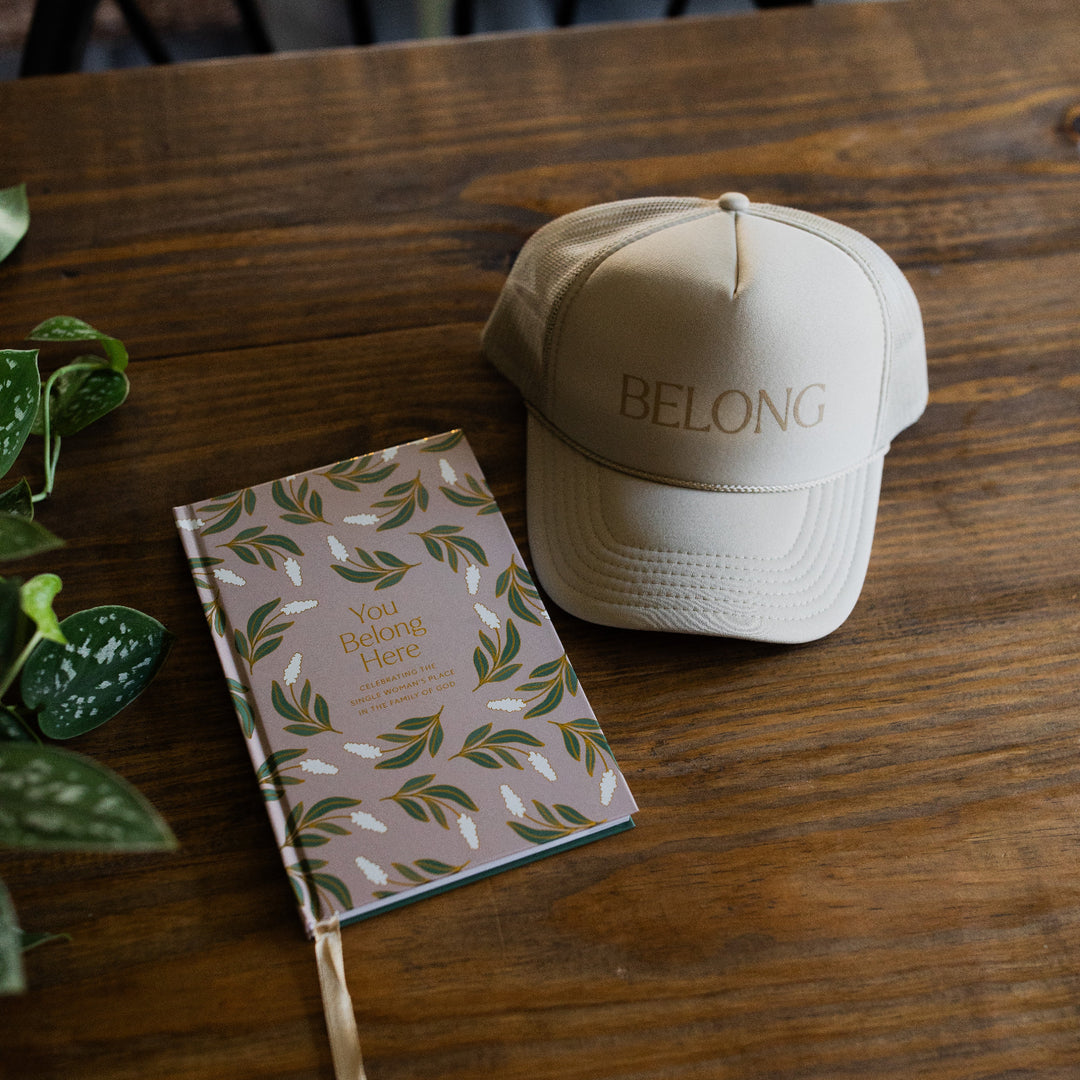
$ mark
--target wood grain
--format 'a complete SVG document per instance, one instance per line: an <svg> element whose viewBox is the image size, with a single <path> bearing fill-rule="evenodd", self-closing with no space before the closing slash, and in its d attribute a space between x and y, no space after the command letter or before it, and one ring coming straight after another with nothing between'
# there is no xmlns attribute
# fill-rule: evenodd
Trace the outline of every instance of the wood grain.
<svg viewBox="0 0 1080 1080"><path fill-rule="evenodd" d="M732 189L828 215L869 234L899 260L921 301L930 355L931 406L888 455L871 569L854 615L827 640L796 648L605 629L552 614L641 806L636 830L347 929L345 958L371 1080L677 1080L1070 1078L1080 1074L1080 778L1077 641L1080 552L1080 159L1060 120L1080 99L1080 34L1070 0L908 0L268 58L0 84L1 184L29 183L31 233L0 270L0 336L10 346L49 314L73 313L126 340L133 354L131 399L95 431L65 441L56 494L40 513L69 545L19 572L54 569L65 579L60 609L125 602L161 618L178 637L164 671L130 711L77 743L144 789L176 829L182 848L171 856L4 855L0 865L27 928L73 935L27 956L31 993L5 1002L0 1075L41 1080L326 1080L331 1074L311 947L302 934L168 508L460 424L464 426L516 537L525 549L523 414L515 391L479 357L479 333L517 249L549 217L596 201L655 193L713 196Z"/></svg>

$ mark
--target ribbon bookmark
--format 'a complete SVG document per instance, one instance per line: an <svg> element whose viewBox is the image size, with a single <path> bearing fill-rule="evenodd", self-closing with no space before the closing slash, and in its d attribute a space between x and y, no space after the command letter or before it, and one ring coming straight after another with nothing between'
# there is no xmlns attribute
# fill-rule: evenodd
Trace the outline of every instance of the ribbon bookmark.
<svg viewBox="0 0 1080 1080"><path fill-rule="evenodd" d="M336 1080L367 1080L362 1060L357 1028L351 998L346 985L339 922L335 915L316 924L314 928L317 967Z"/></svg>

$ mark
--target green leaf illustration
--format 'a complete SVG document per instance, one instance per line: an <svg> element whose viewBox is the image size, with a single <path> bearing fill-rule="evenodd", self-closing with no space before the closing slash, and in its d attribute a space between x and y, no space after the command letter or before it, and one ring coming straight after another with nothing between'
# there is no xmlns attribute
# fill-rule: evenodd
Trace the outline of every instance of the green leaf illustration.
<svg viewBox="0 0 1080 1080"><path fill-rule="evenodd" d="M523 767L514 754L528 755L529 748L541 747L545 745L540 739L526 731L510 728L493 731L493 724L489 722L473 730L467 737L460 751L450 759L461 757L488 769L496 769L506 765L519 770Z"/></svg>
<svg viewBox="0 0 1080 1080"><path fill-rule="evenodd" d="M477 811L478 807L465 791L453 785L435 783L435 774L423 774L408 780L394 795L384 797L382 801L394 801L413 819L423 822L433 821L445 829L449 828L447 813L456 814L455 806L468 811Z"/></svg>
<svg viewBox="0 0 1080 1080"><path fill-rule="evenodd" d="M68 644L43 641L32 652L23 669L20 682L23 701L38 712L38 721L43 733L52 738L66 739L100 726L133 701L149 683L165 659L173 637L160 622L139 611L119 606L102 606L81 611L61 621L60 630Z"/></svg>
<svg viewBox="0 0 1080 1080"><path fill-rule="evenodd" d="M55 850L133 851L171 849L177 847L175 838L159 814L137 790L112 771L86 757L56 746L7 742L0 745L0 845Z"/></svg>
<svg viewBox="0 0 1080 1080"><path fill-rule="evenodd" d="M282 643L282 634L293 625L292 621L280 622L270 619L281 603L282 598L278 597L258 607L248 619L246 636L238 629L234 630L234 646L237 653L248 665L251 670L257 662L273 653Z"/></svg>
<svg viewBox="0 0 1080 1080"><path fill-rule="evenodd" d="M529 814L522 820L515 819L507 822L510 828L522 838L534 844L543 844L551 841L565 838L580 830L594 827L604 823L594 821L575 809L565 804L554 804L551 808L533 799L536 816Z"/></svg>
<svg viewBox="0 0 1080 1080"><path fill-rule="evenodd" d="M286 867L290 882L301 906L309 905L316 918L321 918L327 910L349 911L354 905L349 889L341 879L322 870L327 864L326 860L303 860Z"/></svg>
<svg viewBox="0 0 1080 1080"><path fill-rule="evenodd" d="M411 864L395 863L390 864L398 876L398 880L391 878L388 883L395 886L409 888L428 883L463 870L470 864L469 860L457 866L432 858L421 858ZM379 899L397 895L399 890L395 888L373 892L373 897Z"/></svg>
<svg viewBox="0 0 1080 1080"><path fill-rule="evenodd" d="M382 757L375 766L376 769L396 769L406 767L416 762L426 749L431 757L435 757L443 742L443 730L441 724L442 706L433 716L414 717L404 720L398 724L393 732L379 735L378 738L387 742L404 747L400 753L395 753L393 757Z"/></svg>
<svg viewBox="0 0 1080 1080"><path fill-rule="evenodd" d="M377 531L384 531L399 527L409 521L417 510L426 511L429 503L429 493L422 483L419 471L413 480L395 485L387 489L382 500L374 503L372 508L394 511L377 526Z"/></svg>
<svg viewBox="0 0 1080 1080"><path fill-rule="evenodd" d="M608 757L611 753L610 747L597 721L590 717L585 717L566 723L551 720L547 722L557 726L562 734L565 748L572 759L580 762L584 753L584 762L588 775L593 776L598 754L605 769L609 768Z"/></svg>
<svg viewBox="0 0 1080 1080"><path fill-rule="evenodd" d="M200 598L205 617L213 632L219 637L224 636L225 630L224 614L221 606L217 588L214 584L212 575L204 572L225 561L215 557L189 558L193 581L198 589L209 593L209 599Z"/></svg>
<svg viewBox="0 0 1080 1080"><path fill-rule="evenodd" d="M303 556L303 550L290 538L282 534L266 533L267 525L244 529L228 542L218 546L228 548L247 564L256 565L260 561L271 570L276 570L275 553L279 558L283 554Z"/></svg>
<svg viewBox="0 0 1080 1080"><path fill-rule="evenodd" d="M468 565L474 562L484 566L488 565L486 555L480 543L462 534L462 526L440 525L424 532L412 533L422 540L429 554L440 563L445 560L453 571L457 572L459 565L459 553Z"/></svg>
<svg viewBox="0 0 1080 1080"><path fill-rule="evenodd" d="M519 564L515 555L510 566L498 576L496 587L496 597L506 596L511 611L521 619L536 625L541 625L540 613L544 610L537 590L527 569Z"/></svg>
<svg viewBox="0 0 1080 1080"><path fill-rule="evenodd" d="M520 663L514 661L520 649L521 639L512 619L508 619L506 625L506 640L503 641L500 628L496 627L494 640L485 631L479 631L480 645L474 649L473 661L479 679L474 692L485 684L504 681L514 676L521 667Z"/></svg>
<svg viewBox="0 0 1080 1080"><path fill-rule="evenodd" d="M0 383L4 388L0 409L0 476L6 474L16 460L33 426L41 392L37 350L20 350L0 349Z"/></svg>
<svg viewBox="0 0 1080 1080"><path fill-rule="evenodd" d="M331 568L344 579L355 583L373 584L376 590L386 589L398 584L402 581L408 571L419 564L408 564L391 553L384 551L375 551L371 553L359 548L355 548L360 563L349 557L347 564L333 563Z"/></svg>
<svg viewBox="0 0 1080 1080"><path fill-rule="evenodd" d="M219 497L198 508L198 515L201 520L211 519L211 524L202 530L201 535L206 536L227 531L237 523L243 512L250 516L254 511L257 500L256 493L248 487Z"/></svg>
<svg viewBox="0 0 1080 1080"><path fill-rule="evenodd" d="M274 752L266 758L255 772L265 801L269 802L276 801L284 797L284 787L303 783L303 777L285 775L286 770L300 767L288 764L307 754L307 749L286 748Z"/></svg>
<svg viewBox="0 0 1080 1080"><path fill-rule="evenodd" d="M336 464L320 474L328 479L332 485L342 490L353 492L362 490L362 485L381 482L387 479L398 467L395 462L378 464L379 455L370 454Z"/></svg>
<svg viewBox="0 0 1080 1080"><path fill-rule="evenodd" d="M538 703L531 706L524 714L525 719L545 715L553 710L562 702L564 691L575 697L579 685L577 677L565 652L558 659L537 666L530 674L531 681L516 687L517 691L532 695L525 700Z"/></svg>
<svg viewBox="0 0 1080 1080"><path fill-rule="evenodd" d="M323 516L323 501L321 495L312 488L308 479L304 477L297 488L292 480L285 482L279 480L274 482L271 488L271 494L274 502L287 512L281 515L281 519L290 523L303 525L320 523L329 524Z"/></svg>
<svg viewBox="0 0 1080 1080"><path fill-rule="evenodd" d="M467 508L475 508L478 516L493 514L498 512L498 508L494 498L484 482L466 472L465 477L465 485L458 482L451 486L440 486L439 491L454 504Z"/></svg>
<svg viewBox="0 0 1080 1080"><path fill-rule="evenodd" d="M444 437L433 441L420 448L421 452L428 453L443 453L459 445L464 437L464 432L459 428L447 433Z"/></svg>
<svg viewBox="0 0 1080 1080"><path fill-rule="evenodd" d="M283 728L290 733L304 737L329 732L340 733L331 723L328 704L321 694L313 694L310 680L306 680L298 699L295 692L295 683L288 685L289 697L276 681L272 681L271 692L272 704L279 715L290 722Z"/></svg>
<svg viewBox="0 0 1080 1080"><path fill-rule="evenodd" d="M255 727L254 718L250 701L250 687L228 677L226 681L232 703L239 720L245 737L251 738L254 733Z"/></svg>
<svg viewBox="0 0 1080 1080"><path fill-rule="evenodd" d="M303 802L296 803L286 820L283 847L306 848L321 846L329 842L333 836L349 835L352 831L336 823L342 819L349 820L349 816L338 812L361 804L361 800L340 796L331 796L319 800L305 811Z"/></svg>

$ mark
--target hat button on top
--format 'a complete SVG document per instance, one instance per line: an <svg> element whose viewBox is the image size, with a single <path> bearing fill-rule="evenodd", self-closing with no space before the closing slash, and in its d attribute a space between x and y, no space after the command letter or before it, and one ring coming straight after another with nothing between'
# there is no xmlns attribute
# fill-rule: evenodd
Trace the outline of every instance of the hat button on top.
<svg viewBox="0 0 1080 1080"><path fill-rule="evenodd" d="M736 192L730 192L722 195L718 200L718 204L721 209L732 211L744 211L749 209L750 205L750 200L746 195Z"/></svg>

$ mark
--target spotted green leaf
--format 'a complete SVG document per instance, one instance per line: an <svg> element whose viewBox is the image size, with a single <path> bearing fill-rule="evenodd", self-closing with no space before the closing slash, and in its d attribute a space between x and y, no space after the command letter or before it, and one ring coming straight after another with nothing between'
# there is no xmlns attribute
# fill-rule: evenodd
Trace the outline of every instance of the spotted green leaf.
<svg viewBox="0 0 1080 1080"><path fill-rule="evenodd" d="M106 354L109 366L114 371L123 373L128 363L128 352L121 341L97 330L81 319L69 316L55 316L41 323L27 335L29 340L59 342L95 341L101 344Z"/></svg>
<svg viewBox="0 0 1080 1080"><path fill-rule="evenodd" d="M64 437L74 434L106 415L126 400L130 387L126 374L110 366L107 361L94 357L81 357L76 361L59 370L50 380L50 435ZM40 410L33 425L33 432L44 435L44 417Z"/></svg>
<svg viewBox="0 0 1080 1080"><path fill-rule="evenodd" d="M0 845L57 850L151 850L176 848L176 841L166 823L136 789L110 770L95 761L62 748L31 743L0 743Z"/></svg>
<svg viewBox="0 0 1080 1080"><path fill-rule="evenodd" d="M18 456L33 426L41 391L37 360L38 350L0 350L0 469L0 475L6 474Z"/></svg>
<svg viewBox="0 0 1080 1080"><path fill-rule="evenodd" d="M120 605L91 608L69 616L59 624L67 645L42 640L30 655L21 674L21 693L26 706L38 711L38 721L43 733L52 738L67 739L100 726L133 701L151 680L164 661L173 637L160 622L141 612Z"/></svg>
<svg viewBox="0 0 1080 1080"><path fill-rule="evenodd" d="M17 513L0 512L0 560L15 560L29 557L63 546L64 541L37 522Z"/></svg>

